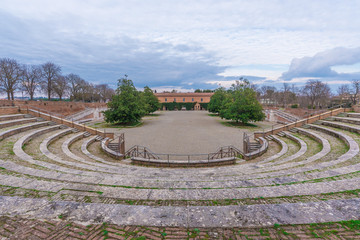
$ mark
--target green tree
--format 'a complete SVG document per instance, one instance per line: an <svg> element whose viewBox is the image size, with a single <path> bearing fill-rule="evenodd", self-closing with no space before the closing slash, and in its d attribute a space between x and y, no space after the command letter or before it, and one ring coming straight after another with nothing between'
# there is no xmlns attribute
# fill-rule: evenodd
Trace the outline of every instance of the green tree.
<svg viewBox="0 0 360 240"><path fill-rule="evenodd" d="M223 101L225 100L226 96L227 92L226 94L225 88L221 87L221 88L216 89L214 95L211 96L210 101L208 105L208 109L206 109L210 112L219 114L219 113L223 106Z"/></svg>
<svg viewBox="0 0 360 240"><path fill-rule="evenodd" d="M225 98L223 102L222 110L220 110L220 117L230 120L233 120L237 122L241 122L245 124L251 121L261 121L265 119L265 115L262 111L262 106L258 101L256 97L257 95L253 88L251 88L249 81L245 79L241 79L242 81L238 81L234 84L230 90L230 95Z"/></svg>
<svg viewBox="0 0 360 240"><path fill-rule="evenodd" d="M139 122L146 112L145 111L142 99L141 98L140 92L137 91L133 84L132 80L126 78L118 79L118 87L115 94L112 99L108 104L108 110L104 111L105 120L106 122L118 124L126 124Z"/></svg>
<svg viewBox="0 0 360 240"><path fill-rule="evenodd" d="M143 99L144 103L144 107L146 112L146 114L148 114L152 113L156 111L160 108L160 104L158 99L154 94L152 90L147 86L144 87L144 91L142 94Z"/></svg>

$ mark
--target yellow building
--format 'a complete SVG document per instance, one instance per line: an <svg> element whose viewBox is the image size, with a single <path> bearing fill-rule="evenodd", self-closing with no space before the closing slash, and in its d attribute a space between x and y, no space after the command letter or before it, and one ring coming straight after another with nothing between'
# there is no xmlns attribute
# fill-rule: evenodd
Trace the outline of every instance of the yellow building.
<svg viewBox="0 0 360 240"><path fill-rule="evenodd" d="M209 103L211 96L215 93L155 93L155 96L158 98L160 103L169 103L173 102L182 103L195 103L194 108L194 110L203 110L203 109L200 104L201 103ZM163 107L164 109L162 110L167 110L165 106Z"/></svg>

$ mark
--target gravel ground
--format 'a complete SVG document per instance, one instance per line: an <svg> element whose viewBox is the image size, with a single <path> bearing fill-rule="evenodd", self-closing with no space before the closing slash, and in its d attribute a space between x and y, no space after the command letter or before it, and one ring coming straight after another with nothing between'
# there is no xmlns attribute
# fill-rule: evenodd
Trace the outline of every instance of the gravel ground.
<svg viewBox="0 0 360 240"><path fill-rule="evenodd" d="M106 129L107 132L113 131L117 134L124 132L126 141L126 150L135 145L139 145L147 147L152 151L156 153L165 153L188 154L206 153L215 152L219 147L223 146L232 145L242 150L243 129L224 126L219 123L219 118L209 116L207 111L166 111L160 112L160 116L148 117L143 119L144 123L141 127L118 129Z"/></svg>

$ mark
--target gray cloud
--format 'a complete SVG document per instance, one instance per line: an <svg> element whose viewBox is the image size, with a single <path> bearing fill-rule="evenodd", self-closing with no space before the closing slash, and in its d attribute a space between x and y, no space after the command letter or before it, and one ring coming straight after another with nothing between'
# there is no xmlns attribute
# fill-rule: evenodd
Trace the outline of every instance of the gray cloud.
<svg viewBox="0 0 360 240"><path fill-rule="evenodd" d="M343 65L351 65L360 62L360 48L346 48L338 47L336 48L318 53L312 57L295 58L292 61L288 71L282 74L281 78L285 80L290 80L294 78L307 77L316 77L331 78L338 77L344 78L354 76L358 76L358 73L350 74L342 74L335 71L331 69L332 66Z"/></svg>
<svg viewBox="0 0 360 240"><path fill-rule="evenodd" d="M76 73L88 81L95 83L107 83L115 88L118 79L127 74L139 88L147 85L151 87L172 86L202 88L205 81L212 79L223 79L216 74L224 71L225 67L216 66L211 60L217 59L210 53L199 46L191 44L175 44L144 40L135 39L124 34L107 42L102 37L87 33L78 32L76 35L60 32L36 20L25 21L9 14L0 12L0 20L8 25L0 25L0 44L8 46L0 49L0 57L12 57L23 63L39 64L49 60L61 66L64 74Z"/></svg>

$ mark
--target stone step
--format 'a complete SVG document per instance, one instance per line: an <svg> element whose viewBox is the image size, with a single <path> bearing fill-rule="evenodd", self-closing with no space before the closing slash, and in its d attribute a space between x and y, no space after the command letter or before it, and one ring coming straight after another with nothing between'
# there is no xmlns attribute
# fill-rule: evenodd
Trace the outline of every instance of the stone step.
<svg viewBox="0 0 360 240"><path fill-rule="evenodd" d="M104 138L100 136L97 136L96 139L96 141L102 141Z"/></svg>
<svg viewBox="0 0 360 240"><path fill-rule="evenodd" d="M84 134L84 137L88 137L92 135L92 134L86 131Z"/></svg>
<svg viewBox="0 0 360 240"><path fill-rule="evenodd" d="M276 134L279 135L277 136L283 137L286 135L282 132L280 132Z"/></svg>
<svg viewBox="0 0 360 240"><path fill-rule="evenodd" d="M37 122L38 121L37 118L20 118L22 119L9 120L0 122L0 128L4 128L18 125L34 122Z"/></svg>
<svg viewBox="0 0 360 240"><path fill-rule="evenodd" d="M288 130L293 133L297 133L297 129L295 128L291 128L293 129Z"/></svg>
<svg viewBox="0 0 360 240"><path fill-rule="evenodd" d="M269 136L265 136L265 139L269 141L273 140L273 136L271 135L267 135Z"/></svg>
<svg viewBox="0 0 360 240"><path fill-rule="evenodd" d="M10 115L1 115L0 118L1 123L3 121L7 121L19 119L25 118L27 116L24 114L12 114Z"/></svg>

